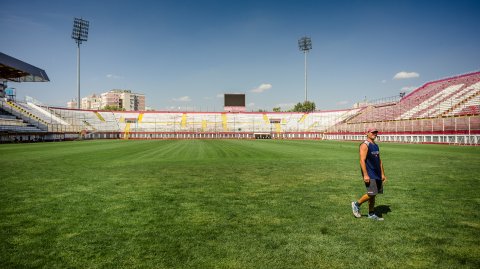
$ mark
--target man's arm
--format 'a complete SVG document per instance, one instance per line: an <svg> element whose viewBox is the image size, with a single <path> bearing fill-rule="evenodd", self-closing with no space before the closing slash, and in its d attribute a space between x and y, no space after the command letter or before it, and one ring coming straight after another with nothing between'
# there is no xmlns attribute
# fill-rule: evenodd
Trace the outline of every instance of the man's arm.
<svg viewBox="0 0 480 269"><path fill-rule="evenodd" d="M367 172L366 165L366 159L368 151L368 146L365 144L361 144L360 147L360 164L362 171L364 182L368 183L370 182L370 178Z"/></svg>
<svg viewBox="0 0 480 269"><path fill-rule="evenodd" d="M382 181L386 181L387 179L385 175L383 164L383 163L380 158L381 175L382 179Z"/></svg>

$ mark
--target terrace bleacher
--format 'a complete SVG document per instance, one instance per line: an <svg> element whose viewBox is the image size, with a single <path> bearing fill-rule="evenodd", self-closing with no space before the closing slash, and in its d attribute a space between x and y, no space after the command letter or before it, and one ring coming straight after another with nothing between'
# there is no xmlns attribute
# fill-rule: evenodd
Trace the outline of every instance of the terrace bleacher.
<svg viewBox="0 0 480 269"><path fill-rule="evenodd" d="M45 134L46 132L31 124L26 122L14 115L10 113L2 108L0 108L0 142L11 142L34 141L38 141L43 139L41 136Z"/></svg>
<svg viewBox="0 0 480 269"><path fill-rule="evenodd" d="M314 131L319 132L324 131L331 125L343 120L348 116L356 112L356 110L342 110L340 111L334 111L307 113L250 113L246 112L242 113L236 113L208 112L204 113L198 112L166 112L162 113L154 112L112 112L119 128L112 128L108 131L116 131L133 133L162 132L170 133L175 132L202 132L206 133L223 132L247 132L251 133L260 132L293 132ZM275 122L271 122L272 118Z"/></svg>
<svg viewBox="0 0 480 269"><path fill-rule="evenodd" d="M441 116L460 116L462 110L469 106L475 106L475 97L480 93L480 72L469 74L438 81L430 82L419 88L396 103L381 104L364 108L361 112L349 121L349 123L375 122L386 121L420 119L433 118ZM472 107L470 110L475 111Z"/></svg>
<svg viewBox="0 0 480 269"><path fill-rule="evenodd" d="M164 138L255 138L257 133L265 137L292 139L361 139L366 126L375 125L383 132L390 135L392 141L401 136L410 136L409 141L432 142L458 141L458 135L465 135L462 141L473 138L476 143L480 142L480 71L427 83L403 98L364 106L359 108L329 111L317 111L308 113L290 112L241 112L237 113L217 112L185 112L127 111L106 111L71 109L51 107L36 104L32 102L3 102L2 106L12 113L17 120L10 119L8 123L6 118L1 121L2 126L21 125L27 127L36 126L37 130L63 134L73 138L83 133L92 138L131 138L135 139ZM431 134L439 135L444 134L442 138L434 138ZM424 138L427 133L431 135L430 140Z"/></svg>
<svg viewBox="0 0 480 269"><path fill-rule="evenodd" d="M8 115L0 114L0 132L8 132L29 133L33 133L42 132L40 129L34 126L28 125L21 120L12 115Z"/></svg>

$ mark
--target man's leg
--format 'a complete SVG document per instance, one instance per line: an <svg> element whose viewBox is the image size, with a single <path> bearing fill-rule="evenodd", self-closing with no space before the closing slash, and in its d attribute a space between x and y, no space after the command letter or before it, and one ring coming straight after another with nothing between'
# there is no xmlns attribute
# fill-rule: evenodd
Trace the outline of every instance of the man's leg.
<svg viewBox="0 0 480 269"><path fill-rule="evenodd" d="M374 211L375 205L375 195L371 195L369 201L369 211L368 218L379 221L383 221L384 219L376 215Z"/></svg>
<svg viewBox="0 0 480 269"><path fill-rule="evenodd" d="M374 214L375 202L375 197L377 196L372 195L374 196L369 196L369 215Z"/></svg>
<svg viewBox="0 0 480 269"><path fill-rule="evenodd" d="M356 202L352 202L352 210L353 214L356 218L360 218L361 216L360 209L360 205L370 199L370 197L366 194L365 194Z"/></svg>
<svg viewBox="0 0 480 269"><path fill-rule="evenodd" d="M364 194L357 202L357 203L359 206L367 201L370 201L368 200L372 197L367 194Z"/></svg>

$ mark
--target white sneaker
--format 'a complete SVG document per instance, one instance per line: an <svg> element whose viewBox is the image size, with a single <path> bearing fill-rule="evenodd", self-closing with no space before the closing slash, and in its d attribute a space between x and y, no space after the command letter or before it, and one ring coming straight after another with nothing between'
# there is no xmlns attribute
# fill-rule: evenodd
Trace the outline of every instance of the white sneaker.
<svg viewBox="0 0 480 269"><path fill-rule="evenodd" d="M352 207L352 211L353 215L357 218L360 218L361 216L360 211L360 207L356 205L356 202L353 202L351 203Z"/></svg>
<svg viewBox="0 0 480 269"><path fill-rule="evenodd" d="M383 221L384 219L380 217L375 214L371 214L371 216L369 213L368 218L370 219L378 221Z"/></svg>

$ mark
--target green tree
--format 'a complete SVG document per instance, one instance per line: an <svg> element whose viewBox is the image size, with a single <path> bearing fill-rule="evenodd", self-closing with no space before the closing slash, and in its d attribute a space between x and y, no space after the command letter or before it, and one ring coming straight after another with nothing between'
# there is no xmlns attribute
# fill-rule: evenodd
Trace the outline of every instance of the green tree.
<svg viewBox="0 0 480 269"><path fill-rule="evenodd" d="M315 103L310 101L305 101L303 104L304 112L311 112L315 111L316 107Z"/></svg>
<svg viewBox="0 0 480 269"><path fill-rule="evenodd" d="M306 101L302 103L300 103L300 102L296 104L292 110L294 112L310 112L315 111L316 107L315 103L310 101Z"/></svg>
<svg viewBox="0 0 480 269"><path fill-rule="evenodd" d="M279 107L274 107L273 110L273 112L281 112L281 108Z"/></svg>
<svg viewBox="0 0 480 269"><path fill-rule="evenodd" d="M103 110L110 111L125 111L125 108L121 108L117 106L109 105L106 106L105 107L104 105Z"/></svg>

